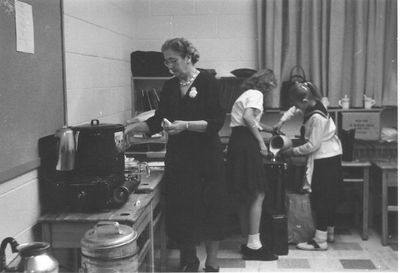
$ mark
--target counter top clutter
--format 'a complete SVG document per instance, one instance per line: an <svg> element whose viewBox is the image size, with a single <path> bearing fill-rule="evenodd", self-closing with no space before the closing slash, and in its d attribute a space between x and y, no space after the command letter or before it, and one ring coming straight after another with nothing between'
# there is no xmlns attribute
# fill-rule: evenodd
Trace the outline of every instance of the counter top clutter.
<svg viewBox="0 0 400 273"><path fill-rule="evenodd" d="M137 134L127 136L130 147L126 149L125 154L128 157L133 157L139 160L144 160L164 158L166 151L166 144L167 140L165 134L156 134L150 137L148 137L142 134ZM154 110L150 110L142 113L127 121L127 128L131 124L138 122L142 122L154 115Z"/></svg>
<svg viewBox="0 0 400 273"><path fill-rule="evenodd" d="M160 202L160 182L164 171L156 170L152 170L150 177L143 176L138 191L142 193L134 193L130 195L128 201L121 207L117 209L108 209L97 212L70 212L66 210L58 213L52 213L41 216L39 222L42 227L42 241L50 243L53 249L70 249L74 254L74 261L70 264L66 264L60 261L60 264L72 271L77 272L80 266L80 252L78 251L81 246L81 241L86 231L92 228L97 223L101 221L112 221L131 226L138 234L137 242L138 246L138 253L137 257L140 271L140 266L150 266L143 271L154 271L154 229L161 224L160 217L161 217ZM163 230L159 228L159 233Z"/></svg>

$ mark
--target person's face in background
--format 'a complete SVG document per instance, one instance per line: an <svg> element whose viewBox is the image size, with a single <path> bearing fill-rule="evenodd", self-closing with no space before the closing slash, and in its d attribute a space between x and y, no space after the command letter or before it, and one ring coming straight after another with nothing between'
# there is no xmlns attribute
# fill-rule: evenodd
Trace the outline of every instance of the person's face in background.
<svg viewBox="0 0 400 273"><path fill-rule="evenodd" d="M292 104L298 109L302 110L304 112L309 106L310 105L308 100L306 98L300 101L294 101Z"/></svg>
<svg viewBox="0 0 400 273"><path fill-rule="evenodd" d="M170 72L176 76L176 77L185 79L190 73L192 66L193 66L189 57L184 57L184 58L177 52L171 49L166 49L168 50L163 51L164 59L164 63L168 68Z"/></svg>

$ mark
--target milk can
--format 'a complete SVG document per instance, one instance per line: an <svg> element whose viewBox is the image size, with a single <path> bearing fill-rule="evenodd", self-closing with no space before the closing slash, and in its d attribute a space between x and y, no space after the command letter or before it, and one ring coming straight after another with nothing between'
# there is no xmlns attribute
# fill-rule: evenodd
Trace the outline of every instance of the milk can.
<svg viewBox="0 0 400 273"><path fill-rule="evenodd" d="M82 262L82 268L81 272L94 273L94 272L99 273L111 272L115 273L132 272L138 272L138 260L137 233L130 227L126 225L121 225L117 222L107 221L103 221L96 224L93 229L87 231L81 241L81 246L82 254L81 258Z"/></svg>

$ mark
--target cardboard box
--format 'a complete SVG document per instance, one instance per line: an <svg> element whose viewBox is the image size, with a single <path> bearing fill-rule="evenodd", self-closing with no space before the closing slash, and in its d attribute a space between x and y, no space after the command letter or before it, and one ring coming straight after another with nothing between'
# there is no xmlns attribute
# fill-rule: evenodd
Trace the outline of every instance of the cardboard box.
<svg viewBox="0 0 400 273"><path fill-rule="evenodd" d="M356 129L355 134L355 139L370 140L380 140L380 133L381 129L380 124L380 112L371 112L366 111L362 112L340 112L341 128L347 130L354 128Z"/></svg>

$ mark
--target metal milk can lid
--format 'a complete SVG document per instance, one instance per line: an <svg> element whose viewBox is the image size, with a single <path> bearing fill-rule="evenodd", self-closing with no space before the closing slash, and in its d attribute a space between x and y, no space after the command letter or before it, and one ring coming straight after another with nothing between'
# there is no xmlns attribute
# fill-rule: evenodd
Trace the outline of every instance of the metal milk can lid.
<svg viewBox="0 0 400 273"><path fill-rule="evenodd" d="M94 228L87 231L81 241L82 254L86 256L102 259L118 259L132 256L137 254L137 242L136 242L138 235L132 228L126 225L122 225L117 222L111 221L101 221L94 226Z"/></svg>

